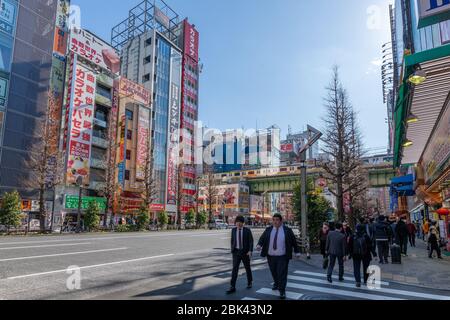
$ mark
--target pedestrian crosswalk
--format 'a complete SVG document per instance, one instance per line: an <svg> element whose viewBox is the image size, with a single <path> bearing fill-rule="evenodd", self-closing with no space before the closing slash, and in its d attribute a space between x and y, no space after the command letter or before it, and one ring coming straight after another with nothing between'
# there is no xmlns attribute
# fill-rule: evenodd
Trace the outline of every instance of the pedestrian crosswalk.
<svg viewBox="0 0 450 320"><path fill-rule="evenodd" d="M344 277L344 281L341 282L334 278L332 284L328 283L325 274L300 270L296 270L289 275L287 285L286 296L288 300L299 300L303 298L318 296L332 300L342 299L361 300L450 300L450 293L446 295L437 294L426 289L412 286L402 285L395 288L394 284L384 281L381 282L381 288L377 289L372 289L365 286L358 288L355 285L355 280L350 277ZM277 299L279 296L279 292L265 287L258 289L251 295L246 296L241 300L264 300Z"/></svg>

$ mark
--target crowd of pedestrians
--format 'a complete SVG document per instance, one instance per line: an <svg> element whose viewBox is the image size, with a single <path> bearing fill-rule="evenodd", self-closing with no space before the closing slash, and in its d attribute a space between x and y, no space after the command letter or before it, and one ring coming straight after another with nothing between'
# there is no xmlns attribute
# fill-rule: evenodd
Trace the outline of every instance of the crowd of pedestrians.
<svg viewBox="0 0 450 320"><path fill-rule="evenodd" d="M421 228L417 222L407 221L406 217L395 218L381 215L376 219L361 218L354 233L347 222L341 223L330 222L324 223L319 232L320 251L324 259L324 269L327 269L327 278L328 282L332 283L332 274L337 260L339 268L339 281L344 281L344 260L353 259L354 275L357 287L361 287L362 282L367 285L368 275L368 268L371 262L374 258L378 258L378 264L388 264L391 257L391 263L401 263L401 256L406 257L408 250L408 243L410 247L416 247L416 238L422 236L422 239L428 243L428 254L429 258L433 258L433 254L436 250L437 258L442 259L441 250L442 242L440 238L440 232L436 221L426 221ZM361 267L362 269L363 277L361 277Z"/></svg>

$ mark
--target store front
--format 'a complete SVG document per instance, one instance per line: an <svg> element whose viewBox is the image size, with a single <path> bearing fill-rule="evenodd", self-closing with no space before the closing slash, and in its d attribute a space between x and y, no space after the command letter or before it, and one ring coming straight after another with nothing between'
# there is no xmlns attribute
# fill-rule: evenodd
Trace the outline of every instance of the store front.
<svg viewBox="0 0 450 320"><path fill-rule="evenodd" d="M396 133L395 138L395 164L397 168L413 167L415 174L414 190L417 197L423 202L425 209L425 217L438 222L441 233L441 238L448 239L449 230L448 229L449 221L447 212L450 206L448 200L450 181L450 45L445 45L437 48L406 56L404 62L404 80L400 89L395 114Z"/></svg>

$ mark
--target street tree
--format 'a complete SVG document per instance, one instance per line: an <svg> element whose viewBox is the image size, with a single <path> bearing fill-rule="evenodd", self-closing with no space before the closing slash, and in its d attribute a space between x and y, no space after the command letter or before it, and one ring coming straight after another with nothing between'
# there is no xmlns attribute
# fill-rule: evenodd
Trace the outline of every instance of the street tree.
<svg viewBox="0 0 450 320"><path fill-rule="evenodd" d="M107 228L107 220L108 214L111 214L111 223L114 219L115 213L115 209L114 202L117 198L119 189L118 182L116 178L117 158L117 121L116 117L112 115L108 125L107 138L108 144L108 148L103 160L105 164L105 171L103 179L105 183L101 190L106 200L106 206L104 214L103 227Z"/></svg>
<svg viewBox="0 0 450 320"><path fill-rule="evenodd" d="M168 215L166 211L162 211L158 213L158 222L161 228L163 229L168 224L169 220L169 219Z"/></svg>
<svg viewBox="0 0 450 320"><path fill-rule="evenodd" d="M206 224L208 217L208 216L207 212L203 211L198 212L196 219L197 227L197 228L201 228L202 227Z"/></svg>
<svg viewBox="0 0 450 320"><path fill-rule="evenodd" d="M347 92L341 82L339 75L339 68L334 65L333 70L332 78L326 89L327 93L325 99L326 114L323 119L324 125L324 136L322 146L322 151L328 156L326 161L321 161L320 165L324 171L324 177L328 180L330 192L336 197L338 218L341 220L345 220L344 199L344 195L352 190L355 190L355 184L359 175L356 173L361 163L361 137L356 122L356 117Z"/></svg>
<svg viewBox="0 0 450 320"><path fill-rule="evenodd" d="M147 207L144 205L142 205L140 209L137 218L137 222L136 220L138 230L140 231L144 230L149 223L150 219L149 216L149 212L148 207Z"/></svg>
<svg viewBox="0 0 450 320"><path fill-rule="evenodd" d="M51 191L54 191L55 187L64 181L64 156L59 147L59 129L60 127L59 114L60 109L57 100L50 91L48 94L48 101L44 118L38 123L35 134L41 138L34 142L32 148L28 154L28 158L25 163L26 167L30 168L29 175L24 181L24 185L31 190L37 190L39 199L39 209L40 231L45 233L45 226L47 215L48 215L45 204L46 194Z"/></svg>
<svg viewBox="0 0 450 320"><path fill-rule="evenodd" d="M207 203L208 211L208 223L213 223L213 204L215 200L218 195L217 181L215 179L213 166L211 165L205 165L204 168L204 177L203 181L204 187L204 199Z"/></svg>
<svg viewBox="0 0 450 320"><path fill-rule="evenodd" d="M3 196L0 207L0 225L4 225L6 227L8 234L12 227L16 227L20 226L21 222L21 213L22 215L21 206L21 199L19 193L16 191L14 191L9 193L5 193Z"/></svg>
<svg viewBox="0 0 450 320"><path fill-rule="evenodd" d="M84 217L84 225L85 227L89 232L98 227L100 222L100 216L101 210L99 204L95 201L90 201L86 210Z"/></svg>
<svg viewBox="0 0 450 320"><path fill-rule="evenodd" d="M144 170L144 180L142 184L143 190L141 194L144 205L147 209L150 214L150 207L158 197L160 183L158 183L158 179L156 179L154 171L154 162L151 151L151 148L149 147L146 154ZM151 135L148 135L146 145L150 146L151 142Z"/></svg>
<svg viewBox="0 0 450 320"><path fill-rule="evenodd" d="M196 216L195 218L195 213L194 209L190 209L186 215L185 217L186 221L186 225L193 225L195 224Z"/></svg>
<svg viewBox="0 0 450 320"><path fill-rule="evenodd" d="M178 229L181 229L182 219L182 210L185 198L183 191L184 179L183 173L184 171L185 166L184 165L180 163L177 167L177 212L175 221Z"/></svg>

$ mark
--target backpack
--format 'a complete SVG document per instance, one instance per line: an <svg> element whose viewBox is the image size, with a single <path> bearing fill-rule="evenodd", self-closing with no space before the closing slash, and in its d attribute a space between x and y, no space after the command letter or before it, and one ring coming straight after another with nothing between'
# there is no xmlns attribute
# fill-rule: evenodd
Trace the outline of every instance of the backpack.
<svg viewBox="0 0 450 320"><path fill-rule="evenodd" d="M360 237L356 236L354 236L353 243L353 255L364 256L367 254L367 245L365 236Z"/></svg>

